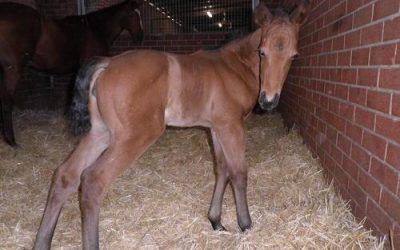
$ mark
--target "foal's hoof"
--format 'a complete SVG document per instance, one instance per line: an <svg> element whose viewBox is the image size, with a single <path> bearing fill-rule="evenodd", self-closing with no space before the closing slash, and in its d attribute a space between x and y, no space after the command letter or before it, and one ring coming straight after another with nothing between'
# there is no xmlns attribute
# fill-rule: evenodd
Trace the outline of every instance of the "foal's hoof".
<svg viewBox="0 0 400 250"><path fill-rule="evenodd" d="M18 144L14 141L16 140L11 140L5 139L5 142L10 146L15 149L16 148L18 148Z"/></svg>
<svg viewBox="0 0 400 250"><path fill-rule="evenodd" d="M213 230L218 231L227 231L225 227L219 222L220 223L215 223L211 222L213 229Z"/></svg>
<svg viewBox="0 0 400 250"><path fill-rule="evenodd" d="M250 223L243 224L239 224L239 226L242 232L244 232L251 229L252 225L251 221Z"/></svg>

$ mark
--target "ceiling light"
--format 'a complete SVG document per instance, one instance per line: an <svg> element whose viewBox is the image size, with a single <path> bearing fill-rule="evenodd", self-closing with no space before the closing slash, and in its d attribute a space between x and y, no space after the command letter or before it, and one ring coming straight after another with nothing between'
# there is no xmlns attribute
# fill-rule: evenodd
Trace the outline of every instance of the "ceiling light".
<svg viewBox="0 0 400 250"><path fill-rule="evenodd" d="M209 18L212 18L213 16L211 12L209 11L206 12L206 13Z"/></svg>
<svg viewBox="0 0 400 250"><path fill-rule="evenodd" d="M223 26L221 22L219 22L218 25L221 29Z"/></svg>

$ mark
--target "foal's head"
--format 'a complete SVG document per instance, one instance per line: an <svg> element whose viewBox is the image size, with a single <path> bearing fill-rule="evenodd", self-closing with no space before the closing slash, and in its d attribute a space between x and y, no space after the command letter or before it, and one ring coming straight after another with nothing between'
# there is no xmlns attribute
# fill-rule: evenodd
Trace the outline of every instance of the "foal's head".
<svg viewBox="0 0 400 250"><path fill-rule="evenodd" d="M301 2L295 10L290 15L278 9L273 16L268 8L262 3L255 10L255 23L261 27L261 40L259 45L260 67L260 81L261 87L258 101L262 110L272 111L278 104L282 88L293 59L298 55L297 47L299 27L306 21L309 8L309 0L301 0Z"/></svg>
<svg viewBox="0 0 400 250"><path fill-rule="evenodd" d="M143 27L143 23L141 17L141 13L139 9L140 5L143 3L142 0L127 0L121 4L123 9L121 13L120 26L128 31L132 37L132 39L138 41L142 41L144 33Z"/></svg>

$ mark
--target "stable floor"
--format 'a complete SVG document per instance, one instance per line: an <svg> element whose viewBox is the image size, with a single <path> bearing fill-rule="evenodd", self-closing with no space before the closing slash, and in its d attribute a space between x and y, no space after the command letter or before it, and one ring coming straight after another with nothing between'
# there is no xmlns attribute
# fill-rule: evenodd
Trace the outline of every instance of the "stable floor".
<svg viewBox="0 0 400 250"><path fill-rule="evenodd" d="M300 249L383 249L383 245L357 222L342 199L334 193L334 188L325 181L322 168L303 144L301 138L294 132L287 133L279 114L268 116L250 116L247 122L247 148L246 155L249 168L248 195L250 212L253 220L253 229L242 234L237 226L234 202L231 189L227 189L224 202L222 221L228 232L214 232L206 218L214 184L213 161L206 131L199 129L169 129L141 158L135 167L125 172L110 189L101 210L100 234L100 245L102 249ZM14 151L0 141L0 249L18 249L31 248L39 225L53 171L70 153L77 141L68 134L65 121L61 114L25 111L15 114L17 137L20 147ZM61 214L53 240L53 249L81 249L80 215L77 197L75 194L66 204Z"/></svg>

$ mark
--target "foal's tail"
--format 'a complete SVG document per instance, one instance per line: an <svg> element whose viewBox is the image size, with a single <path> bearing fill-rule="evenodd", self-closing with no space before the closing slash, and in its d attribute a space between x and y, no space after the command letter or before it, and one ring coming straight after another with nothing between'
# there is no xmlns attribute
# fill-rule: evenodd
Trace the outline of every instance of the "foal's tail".
<svg viewBox="0 0 400 250"><path fill-rule="evenodd" d="M89 95L95 96L95 92L89 93L89 91L94 82L95 82L100 73L106 68L108 63L102 61L105 59L101 57L94 57L85 63L80 69L77 74L74 89L74 94L71 106L70 114L70 118L71 122L70 124L72 133L76 136L82 135L89 131L91 127L90 116L88 107L89 99Z"/></svg>

